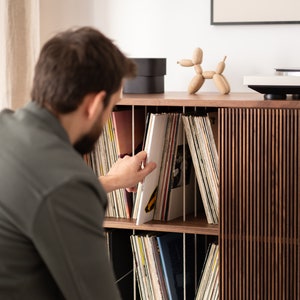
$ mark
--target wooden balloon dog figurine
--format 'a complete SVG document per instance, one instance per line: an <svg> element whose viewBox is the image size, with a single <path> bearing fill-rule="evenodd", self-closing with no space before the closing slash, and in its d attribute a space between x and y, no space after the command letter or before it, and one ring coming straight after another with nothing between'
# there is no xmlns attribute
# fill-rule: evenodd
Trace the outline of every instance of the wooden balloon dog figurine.
<svg viewBox="0 0 300 300"><path fill-rule="evenodd" d="M186 67L194 67L196 74L189 84L188 91L191 95L192 94L196 93L201 87L206 79L213 79L215 85L221 94L227 94L230 92L230 88L229 84L226 79L222 74L225 68L225 64L226 56L224 57L223 61L219 62L215 71L203 71L201 65L203 56L203 52L201 48L196 48L193 53L192 59L183 59L177 62L179 65Z"/></svg>

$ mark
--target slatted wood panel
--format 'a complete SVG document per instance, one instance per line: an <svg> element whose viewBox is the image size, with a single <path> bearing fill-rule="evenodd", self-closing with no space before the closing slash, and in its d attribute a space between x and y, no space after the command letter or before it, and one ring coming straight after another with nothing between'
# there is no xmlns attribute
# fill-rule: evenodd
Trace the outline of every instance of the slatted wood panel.
<svg viewBox="0 0 300 300"><path fill-rule="evenodd" d="M219 108L219 128L220 176L220 210L221 214L220 233L221 260L220 265L220 291L221 299L273 299L300 299L300 178L300 110L287 109Z"/></svg>

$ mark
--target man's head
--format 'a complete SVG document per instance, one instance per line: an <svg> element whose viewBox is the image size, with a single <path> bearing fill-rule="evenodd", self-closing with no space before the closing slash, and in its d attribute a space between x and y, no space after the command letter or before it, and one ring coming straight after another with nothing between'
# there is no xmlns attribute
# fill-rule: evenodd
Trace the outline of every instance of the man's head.
<svg viewBox="0 0 300 300"><path fill-rule="evenodd" d="M74 111L82 101L84 96L90 93L96 93L100 91L106 91L106 106L111 95L119 89L123 78L135 75L135 64L129 59L105 36L97 30L89 27L84 27L76 30L69 30L58 34L52 38L43 46L37 63L35 69L35 73L31 95L32 101L36 101L39 105L49 107L54 111L60 113L66 113Z"/></svg>
<svg viewBox="0 0 300 300"><path fill-rule="evenodd" d="M31 96L33 101L39 105L48 109L59 116L71 115L87 102L87 108L98 116L94 119L94 123L88 132L81 132L80 140L93 140L100 134L101 129L97 123L102 127L115 103L111 104L110 101L118 95L122 86L122 80L127 77L131 77L135 75L135 65L132 60L128 58L114 45L112 41L97 30L90 27L85 27L74 30L69 30L58 34L49 40L43 47L36 65ZM93 105L94 98L101 104L101 108L100 112ZM78 138L72 141L75 146L82 143ZM78 151L83 152L87 151L79 147Z"/></svg>

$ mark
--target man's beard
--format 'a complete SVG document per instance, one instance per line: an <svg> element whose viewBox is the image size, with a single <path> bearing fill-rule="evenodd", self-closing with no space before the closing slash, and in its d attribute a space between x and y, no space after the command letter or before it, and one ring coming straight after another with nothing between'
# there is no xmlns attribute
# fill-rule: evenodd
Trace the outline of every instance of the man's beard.
<svg viewBox="0 0 300 300"><path fill-rule="evenodd" d="M100 135L101 135L103 127L100 125L101 119L101 117L100 116L93 126L89 133L86 134L79 139L74 145L75 150L79 152L82 155L89 153L94 149L95 145L98 140Z"/></svg>

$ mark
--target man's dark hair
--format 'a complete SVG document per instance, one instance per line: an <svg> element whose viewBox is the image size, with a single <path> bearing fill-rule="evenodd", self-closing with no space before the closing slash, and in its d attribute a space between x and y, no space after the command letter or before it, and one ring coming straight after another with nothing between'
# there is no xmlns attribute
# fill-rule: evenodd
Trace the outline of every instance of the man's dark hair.
<svg viewBox="0 0 300 300"><path fill-rule="evenodd" d="M42 106L47 106L59 113L66 113L74 111L81 103L85 95L98 92L104 90L107 94L104 105L108 104L111 95L119 89L123 78L135 76L135 65L133 61L125 56L113 43L112 41L96 29L89 27L82 27L82 28L66 31L58 34L52 38L43 46L37 63L35 68L35 72L31 94L32 100Z"/></svg>

